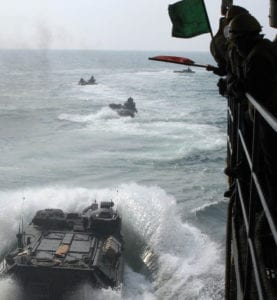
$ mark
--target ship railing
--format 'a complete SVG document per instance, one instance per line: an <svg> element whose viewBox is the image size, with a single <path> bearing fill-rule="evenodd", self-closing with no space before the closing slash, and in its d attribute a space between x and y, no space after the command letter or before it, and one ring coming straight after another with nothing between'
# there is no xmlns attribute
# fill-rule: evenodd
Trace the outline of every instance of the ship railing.
<svg viewBox="0 0 277 300"><path fill-rule="evenodd" d="M228 168L237 172L236 176L230 177L229 182L232 193L229 204L227 221L226 270L226 274L225 299L274 299L274 291L271 291L272 283L274 278L270 278L270 272L276 272L276 260L273 264L271 270L270 257L266 258L267 253L277 253L276 210L272 209L276 203L277 199L273 199L275 203L272 200L272 196L268 190L267 185L263 177L265 165L262 163L263 151L260 139L261 135L260 126L261 122L266 125L271 132L271 136L277 141L277 119L266 109L255 100L250 94L246 94L243 100L228 98L228 113L227 164ZM265 263L265 259L268 259L269 263Z"/></svg>

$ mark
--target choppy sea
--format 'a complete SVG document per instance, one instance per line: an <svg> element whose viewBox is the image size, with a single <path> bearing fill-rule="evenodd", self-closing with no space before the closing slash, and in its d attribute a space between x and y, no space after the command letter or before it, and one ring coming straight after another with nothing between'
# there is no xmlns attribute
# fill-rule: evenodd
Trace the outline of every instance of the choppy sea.
<svg viewBox="0 0 277 300"><path fill-rule="evenodd" d="M2 257L15 240L15 236L22 218L26 224L31 220L36 210L46 208L60 208L66 211L80 211L95 199L108 201L112 199L123 218L123 232L125 243L125 259L124 284L121 292L110 290L93 291L90 287L82 287L82 292L76 291L75 299L173 300L194 299L224 299L224 244L226 209L227 205L223 197L226 181L223 172L226 154L226 101L218 95L216 85L217 77L201 68L194 68L195 74L175 73L174 70L183 70L182 66L147 60L150 55L173 55L189 57L198 63L214 63L208 53L196 53L88 51L1 50L0 55L0 253ZM135 118L121 117L107 106L111 103L123 103L130 95L135 100L138 112ZM20 300L20 289L11 278L0 281L0 300ZM77 85L80 78L88 79L93 74L98 85L88 86Z"/></svg>

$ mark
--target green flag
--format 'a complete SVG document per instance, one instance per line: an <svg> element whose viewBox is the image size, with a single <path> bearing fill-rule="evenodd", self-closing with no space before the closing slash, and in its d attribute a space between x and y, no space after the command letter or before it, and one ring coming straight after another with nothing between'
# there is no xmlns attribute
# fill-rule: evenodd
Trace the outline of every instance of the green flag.
<svg viewBox="0 0 277 300"><path fill-rule="evenodd" d="M201 34L210 32L210 28L206 13L204 4L203 0L183 0L168 6L169 15L173 25L172 32L172 36L182 38L188 38L196 36Z"/></svg>

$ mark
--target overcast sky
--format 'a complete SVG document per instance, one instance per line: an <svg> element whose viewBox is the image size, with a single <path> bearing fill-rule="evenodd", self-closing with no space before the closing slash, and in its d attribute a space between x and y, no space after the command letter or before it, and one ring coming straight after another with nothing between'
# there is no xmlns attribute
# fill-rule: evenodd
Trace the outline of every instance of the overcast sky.
<svg viewBox="0 0 277 300"><path fill-rule="evenodd" d="M209 51L210 34L206 34L190 39L179 39L171 37L171 24L168 14L168 5L178 1L159 0L32 0L2 0L0 16L0 48L31 48L54 49L100 49L123 50L189 50ZM269 13L269 0L234 0L234 4L244 6L258 19L263 27L263 31L269 39L273 38L277 31L269 27L268 17ZM221 0L205 0L206 5L214 33L216 32L220 15L220 6Z"/></svg>

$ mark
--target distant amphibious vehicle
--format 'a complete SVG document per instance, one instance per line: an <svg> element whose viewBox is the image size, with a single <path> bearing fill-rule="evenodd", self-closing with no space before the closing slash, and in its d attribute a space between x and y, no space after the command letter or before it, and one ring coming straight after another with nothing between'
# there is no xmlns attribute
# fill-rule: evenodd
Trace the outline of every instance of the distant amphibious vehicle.
<svg viewBox="0 0 277 300"><path fill-rule="evenodd" d="M25 293L31 298L40 299L61 299L62 295L74 289L80 283L87 282L96 288L119 288L122 282L123 268L123 243L121 233L121 219L117 211L113 209L114 202L100 202L100 208L96 202L79 213L65 213L59 209L47 209L38 211L29 226L17 234L17 245L16 249L8 253L3 261L2 276L11 275L22 284Z"/></svg>
<svg viewBox="0 0 277 300"><path fill-rule="evenodd" d="M84 80L82 77L79 81L78 84L81 85L93 85L97 84L95 79L93 75L92 75L89 80Z"/></svg>
<svg viewBox="0 0 277 300"><path fill-rule="evenodd" d="M109 107L113 110L114 110L119 114L117 115L128 117L134 117L137 112L136 105L132 97L130 97L123 103L125 104L117 104L113 103L109 104Z"/></svg>

